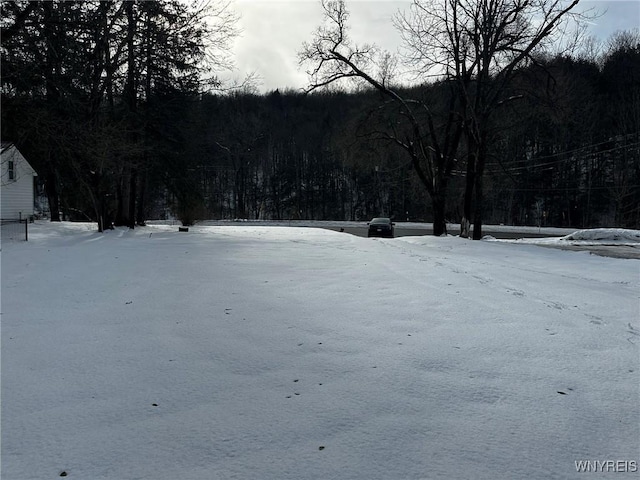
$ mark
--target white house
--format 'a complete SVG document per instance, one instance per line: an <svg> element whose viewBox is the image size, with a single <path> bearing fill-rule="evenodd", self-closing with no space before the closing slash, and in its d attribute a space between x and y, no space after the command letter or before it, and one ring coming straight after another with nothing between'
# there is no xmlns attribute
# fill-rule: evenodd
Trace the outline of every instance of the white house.
<svg viewBox="0 0 640 480"><path fill-rule="evenodd" d="M24 219L34 215L34 177L38 175L18 150L12 143L6 142L1 142L0 151L0 219L5 220Z"/></svg>

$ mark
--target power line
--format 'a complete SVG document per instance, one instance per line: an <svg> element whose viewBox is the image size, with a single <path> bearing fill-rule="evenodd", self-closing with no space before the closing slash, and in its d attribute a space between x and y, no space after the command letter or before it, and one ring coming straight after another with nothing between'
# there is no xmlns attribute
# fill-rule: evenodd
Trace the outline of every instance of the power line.
<svg viewBox="0 0 640 480"><path fill-rule="evenodd" d="M606 190L611 190L619 188L631 189L634 188L640 188L640 184L635 184L633 185L626 185L621 187L611 186L603 186L581 187L550 187L528 188L507 188L503 189L497 188L496 190L500 191L521 192L565 192L570 191L574 192L579 191Z"/></svg>
<svg viewBox="0 0 640 480"><path fill-rule="evenodd" d="M533 169L552 166L563 162L567 160L567 158L559 158L556 160L549 162L530 164L534 162L551 158L564 157L571 154L600 146L610 142L602 142L600 143L586 146L575 149L548 155L532 158L527 158L511 162L510 165L527 163L527 165L510 167L506 167L499 163L493 162L487 163L487 166L499 166L511 172L520 170ZM613 152L624 149L630 149L640 147L640 142L634 142L634 143L616 146L605 150L584 152L583 157L591 157Z"/></svg>

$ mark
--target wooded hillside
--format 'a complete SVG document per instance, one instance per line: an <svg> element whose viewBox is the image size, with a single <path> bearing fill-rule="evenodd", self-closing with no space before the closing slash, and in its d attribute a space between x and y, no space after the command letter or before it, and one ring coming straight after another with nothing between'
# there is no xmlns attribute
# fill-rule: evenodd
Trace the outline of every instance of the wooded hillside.
<svg viewBox="0 0 640 480"><path fill-rule="evenodd" d="M222 90L214 71L226 62L225 43L234 36L233 15L224 4L207 13L178 2L2 2L2 140L13 141L37 171L49 201L52 221L61 218L98 221L101 229L113 223L132 226L147 220L175 216L187 224L198 220L231 218L365 220L383 214L399 221L432 221L431 201L420 184L409 157L391 139L407 127L397 122L393 108L374 90L298 92L287 90L259 94L250 89ZM489 130L492 138L484 171L484 223L580 227L615 226L640 229L640 34L635 31L616 34L599 54L554 55L542 54L518 69L507 95L510 99L492 118ZM468 145L462 139L449 185L446 220L457 223L462 218ZM446 79L398 89L407 98L429 102L444 125L448 110ZM219 22L204 22L207 15Z"/></svg>

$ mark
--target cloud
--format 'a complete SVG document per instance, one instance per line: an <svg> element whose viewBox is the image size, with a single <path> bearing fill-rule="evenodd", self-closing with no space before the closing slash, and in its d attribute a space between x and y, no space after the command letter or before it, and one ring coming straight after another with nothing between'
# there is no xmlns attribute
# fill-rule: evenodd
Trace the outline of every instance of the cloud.
<svg viewBox="0 0 640 480"><path fill-rule="evenodd" d="M302 87L307 78L304 72L298 70L297 53L303 42L312 38L313 32L319 23L322 16L319 2L303 1L267 1L253 0L236 3L236 10L241 14L240 27L243 32L235 43L234 53L239 70L245 72L256 72L263 80L263 90L272 90L285 87Z"/></svg>
<svg viewBox="0 0 640 480"><path fill-rule="evenodd" d="M589 27L590 34L602 40L607 40L611 35L620 30L628 30L640 27L640 2L637 0L587 0L580 5L583 10L593 9L593 11L601 14L601 16L595 19Z"/></svg>

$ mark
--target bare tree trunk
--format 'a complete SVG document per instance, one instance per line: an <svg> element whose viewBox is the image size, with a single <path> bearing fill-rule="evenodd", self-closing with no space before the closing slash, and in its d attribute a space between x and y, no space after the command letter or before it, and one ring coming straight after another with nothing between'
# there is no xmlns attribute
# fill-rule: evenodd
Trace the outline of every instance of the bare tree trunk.
<svg viewBox="0 0 640 480"><path fill-rule="evenodd" d="M134 43L134 38L136 31L136 20L134 14L132 1L125 1L125 8L127 19L127 77L124 92L125 101L129 110L129 123L131 130L131 139L132 145L136 145L138 139L135 130L135 116L137 112L136 69ZM128 205L126 223L129 228L135 228L135 217L137 174L137 168L131 164L130 169L128 200Z"/></svg>
<svg viewBox="0 0 640 480"><path fill-rule="evenodd" d="M461 229L460 236L464 238L470 238L470 225L472 217L472 207L473 201L472 199L475 182L475 172L476 158L475 153L470 152L467 158L466 178L464 198L463 201L463 217L461 221Z"/></svg>
<svg viewBox="0 0 640 480"><path fill-rule="evenodd" d="M446 222L445 207L445 199L444 195L435 195L432 197L433 213L433 236L440 236L447 234Z"/></svg>
<svg viewBox="0 0 640 480"><path fill-rule="evenodd" d="M135 227L136 211L137 191L138 173L136 168L133 168L130 176L129 199L128 222L128 228L134 229Z"/></svg>
<svg viewBox="0 0 640 480"><path fill-rule="evenodd" d="M478 240L482 238L482 229L484 209L484 196L483 185L484 169L486 157L486 147L488 143L485 134L481 134L478 148L478 152L475 163L474 189L475 193L474 220L473 239Z"/></svg>
<svg viewBox="0 0 640 480"><path fill-rule="evenodd" d="M54 77L58 69L59 59L55 46L57 46L58 41L57 30L58 29L57 14L54 9L55 5L43 2L44 17L45 25L45 34L47 39L45 73L46 97L47 103L53 111L60 96L59 92L55 85ZM46 184L47 192L51 214L51 221L60 221L60 213L59 196L56 171L58 163L57 153L52 136L52 134L49 130L47 140L49 153L48 164L48 173L46 179Z"/></svg>
<svg viewBox="0 0 640 480"><path fill-rule="evenodd" d="M147 177L147 172L146 167L143 171L142 177L140 180L140 187L138 192L138 196L136 216L136 223L140 226L144 226L146 221L146 199ZM146 161L143 163L146 165Z"/></svg>
<svg viewBox="0 0 640 480"><path fill-rule="evenodd" d="M50 220L54 222L61 222L60 213L60 208L58 191L57 186L57 179L52 167L49 167L49 171L46 177L45 182L47 198L49 203L50 215Z"/></svg>
<svg viewBox="0 0 640 480"><path fill-rule="evenodd" d="M474 189L475 193L474 212L474 217L473 240L480 240L482 237L483 209L483 176L479 174L475 176Z"/></svg>

